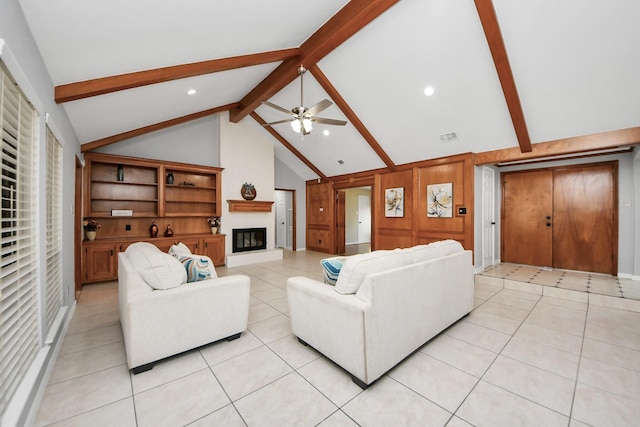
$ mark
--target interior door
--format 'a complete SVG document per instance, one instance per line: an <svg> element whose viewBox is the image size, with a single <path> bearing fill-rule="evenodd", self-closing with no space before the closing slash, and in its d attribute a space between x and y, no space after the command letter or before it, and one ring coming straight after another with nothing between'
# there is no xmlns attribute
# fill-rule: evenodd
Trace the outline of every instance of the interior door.
<svg viewBox="0 0 640 427"><path fill-rule="evenodd" d="M336 242L337 246L336 251L337 254L345 254L346 250L346 246L345 242L346 238L345 217L345 211L346 195L344 190L340 190L336 192Z"/></svg>
<svg viewBox="0 0 640 427"><path fill-rule="evenodd" d="M371 205L369 196L362 195L358 195L358 243L367 243L371 241Z"/></svg>
<svg viewBox="0 0 640 427"><path fill-rule="evenodd" d="M553 263L554 267L563 269L596 272L615 275L614 260L617 233L615 226L616 186L614 180L614 166L609 164L554 170L554 221L553 232L554 240Z"/></svg>
<svg viewBox="0 0 640 427"><path fill-rule="evenodd" d="M553 263L552 253L553 235L552 221L553 203L553 173L550 169L540 171L527 171L502 174L503 211L502 216L502 253L501 258L505 262L551 267Z"/></svg>

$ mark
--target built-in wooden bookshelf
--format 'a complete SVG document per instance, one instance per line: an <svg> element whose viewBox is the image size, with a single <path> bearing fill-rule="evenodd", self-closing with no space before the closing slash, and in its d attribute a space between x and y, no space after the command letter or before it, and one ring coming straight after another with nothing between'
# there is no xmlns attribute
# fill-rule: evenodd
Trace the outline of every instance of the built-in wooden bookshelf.
<svg viewBox="0 0 640 427"><path fill-rule="evenodd" d="M93 219L102 225L95 240L83 242L83 282L114 280L117 276L117 253L125 249L130 244L137 241L149 241L165 252L171 244L180 241L189 242L203 254L210 256L218 266L224 263L224 235L211 235L208 217L221 217L221 168L87 152L85 156L85 169L83 194L84 206L83 217ZM150 237L150 225L155 222L158 228L158 238ZM174 236L165 237L164 233L170 225Z"/></svg>

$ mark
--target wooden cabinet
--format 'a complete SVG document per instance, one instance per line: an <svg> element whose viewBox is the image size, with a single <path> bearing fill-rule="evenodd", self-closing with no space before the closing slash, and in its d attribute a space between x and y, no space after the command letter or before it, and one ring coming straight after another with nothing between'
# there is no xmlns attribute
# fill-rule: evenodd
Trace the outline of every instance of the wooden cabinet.
<svg viewBox="0 0 640 427"><path fill-rule="evenodd" d="M90 283L117 280L117 272L118 262L117 253L125 251L128 246L139 241L143 241L151 243L158 247L162 252L167 252L172 245L182 242L195 254L205 255L211 258L215 266L221 266L225 264L225 234L205 234L183 238L170 237L164 238L128 239L118 241L114 239L105 239L101 242L97 240L83 242L83 270L82 279L83 283Z"/></svg>
<svg viewBox="0 0 640 427"><path fill-rule="evenodd" d="M83 282L97 282L117 279L117 254L116 245L112 243L110 244L93 244L84 246L84 259L83 268L84 266Z"/></svg>
<svg viewBox="0 0 640 427"><path fill-rule="evenodd" d="M149 241L158 247L166 253L172 244L182 241L196 254L207 254L217 266L225 263L224 244L225 235L211 235L207 218L220 216L222 211L220 202L222 169L220 168L89 152L85 154L85 163L83 190L83 217L96 220L101 226L95 241L83 241L83 284L117 279L117 252L123 251L132 243L139 241ZM150 238L149 228L154 221L159 228L158 238ZM170 225L174 233L172 237L161 237Z"/></svg>
<svg viewBox="0 0 640 427"><path fill-rule="evenodd" d="M225 265L225 236L220 234L212 235L208 237L203 238L202 243L202 250L200 253L207 256L212 259L214 265Z"/></svg>

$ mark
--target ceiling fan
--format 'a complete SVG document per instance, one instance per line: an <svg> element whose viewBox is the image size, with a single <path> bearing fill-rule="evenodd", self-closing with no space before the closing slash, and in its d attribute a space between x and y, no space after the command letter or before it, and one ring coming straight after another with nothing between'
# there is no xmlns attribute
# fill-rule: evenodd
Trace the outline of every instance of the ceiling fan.
<svg viewBox="0 0 640 427"><path fill-rule="evenodd" d="M327 98L308 108L304 107L303 98L303 74L307 71L305 67L301 65L298 69L298 73L300 76L300 106L295 107L290 110L267 101L264 101L263 104L292 116L291 118L263 124L263 126L268 126L287 122L291 122L291 126L294 131L303 135L308 135L312 129L312 121L323 124L344 126L348 122L341 120L315 117L316 114L324 110L333 104Z"/></svg>

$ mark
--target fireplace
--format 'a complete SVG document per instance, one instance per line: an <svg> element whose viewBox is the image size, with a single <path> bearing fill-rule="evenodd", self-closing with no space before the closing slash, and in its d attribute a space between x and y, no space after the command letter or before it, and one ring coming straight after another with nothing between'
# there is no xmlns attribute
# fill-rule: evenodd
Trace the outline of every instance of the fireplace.
<svg viewBox="0 0 640 427"><path fill-rule="evenodd" d="M244 228L242 229L232 229L232 236L233 240L232 251L233 253L257 250L266 249L266 228Z"/></svg>

